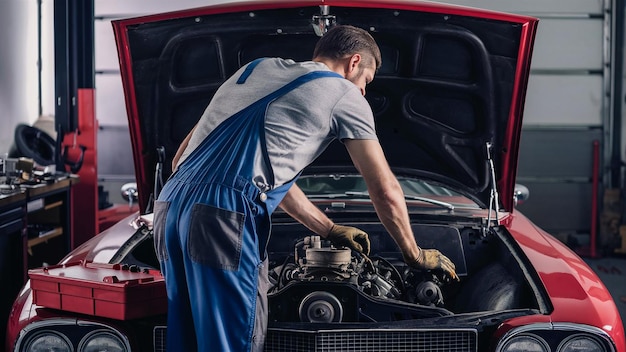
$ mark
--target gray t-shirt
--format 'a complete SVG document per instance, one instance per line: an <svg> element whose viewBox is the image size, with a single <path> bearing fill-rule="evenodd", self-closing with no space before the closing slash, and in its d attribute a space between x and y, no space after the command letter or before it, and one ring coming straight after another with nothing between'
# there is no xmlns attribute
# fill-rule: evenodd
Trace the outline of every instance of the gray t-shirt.
<svg viewBox="0 0 626 352"><path fill-rule="evenodd" d="M377 140L373 116L370 106L354 84L345 79L331 77L315 79L302 85L271 103L266 113L265 128L266 145L272 170L274 174L274 188L291 180L304 168L317 158L334 139L364 139ZM246 66L243 67L219 88L200 119L186 149L181 157L179 165L219 123L258 100L304 74L314 71L330 71L325 64L311 61L299 62L275 58L262 60L254 69L244 84L235 84ZM255 165L255 180L267 180L267 172L260 150L254 161Z"/></svg>

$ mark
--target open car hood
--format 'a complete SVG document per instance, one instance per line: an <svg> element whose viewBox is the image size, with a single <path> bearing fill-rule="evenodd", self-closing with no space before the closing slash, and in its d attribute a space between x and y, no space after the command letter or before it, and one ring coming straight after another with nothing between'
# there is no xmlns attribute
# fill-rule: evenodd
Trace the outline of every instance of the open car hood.
<svg viewBox="0 0 626 352"><path fill-rule="evenodd" d="M366 95L375 115L378 135L390 164L397 174L417 175L446 185L468 196L483 206L488 206L493 182L490 165L493 163L501 210L512 211L522 117L533 43L537 25L535 18L422 1L273 1L238 2L122 20L113 22L126 101L141 210L146 210L154 185L156 163L159 159L158 147L164 147L163 179L169 175L172 158L181 142L198 119L220 84L240 67L255 58L276 56L301 61L310 59L321 28L330 23L348 24L367 29L377 41L382 51L383 63L373 82L368 86ZM334 143L312 166L351 166L350 160L341 143Z"/></svg>

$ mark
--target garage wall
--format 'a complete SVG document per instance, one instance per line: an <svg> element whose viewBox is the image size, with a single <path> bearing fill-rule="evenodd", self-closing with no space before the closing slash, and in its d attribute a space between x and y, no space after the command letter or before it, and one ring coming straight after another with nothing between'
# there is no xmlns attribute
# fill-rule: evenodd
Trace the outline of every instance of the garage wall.
<svg viewBox="0 0 626 352"><path fill-rule="evenodd" d="M611 133L603 127L611 125L608 109L610 94L608 79L610 72L607 68L610 19L605 17L611 6L600 0L528 0L521 2L490 0L453 0L444 2L531 15L540 18L528 91L518 180L531 190L531 198L519 208L540 226L554 233L589 233L591 221L593 142L599 141L601 148L601 160L603 165L607 164ZM101 129L98 139L102 144L99 148L99 165L100 181L110 192L110 196L116 200L120 183L133 180L132 156L122 151L130 146L116 52L110 22L113 19L206 5L211 1L189 0L173 2L162 0L95 0L96 22L96 110Z"/></svg>

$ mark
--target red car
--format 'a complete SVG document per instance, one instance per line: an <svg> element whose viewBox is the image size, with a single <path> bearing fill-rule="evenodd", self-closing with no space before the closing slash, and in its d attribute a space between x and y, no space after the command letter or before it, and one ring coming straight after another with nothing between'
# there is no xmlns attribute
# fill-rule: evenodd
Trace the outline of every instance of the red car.
<svg viewBox="0 0 626 352"><path fill-rule="evenodd" d="M141 212L91 239L52 268L34 270L14 305L7 328L6 351L163 351L166 328L165 305L149 220L152 200L169 173L175 149L195 123L220 84L241 66L259 57L275 56L308 61L317 38L335 24L349 24L369 30L381 47L384 62L366 94L375 115L379 137L390 164L404 188L417 243L424 248L437 248L455 262L460 282L450 282L436 272L423 272L407 268L397 247L376 216L362 181L341 144L334 144L302 174L297 184L336 222L360 227L369 233L372 244L371 266L358 254L326 243L282 212L274 213L270 246L269 328L266 351L543 351L626 351L623 323L608 290L584 261L557 239L543 231L516 210L515 181L524 104L534 38L538 23L536 18L428 2L391 0L380 1L313 0L233 3L116 21L112 24L116 36L130 128ZM123 284L121 277L130 277L129 291L108 300L96 293L100 288L113 289ZM124 301L137 287L145 288L131 300Z"/></svg>

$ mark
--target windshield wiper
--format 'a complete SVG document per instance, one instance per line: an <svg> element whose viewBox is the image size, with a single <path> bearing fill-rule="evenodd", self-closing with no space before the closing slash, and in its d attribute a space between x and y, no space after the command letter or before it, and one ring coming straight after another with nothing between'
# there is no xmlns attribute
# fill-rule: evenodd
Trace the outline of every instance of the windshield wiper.
<svg viewBox="0 0 626 352"><path fill-rule="evenodd" d="M349 195L346 193L330 193L328 194L306 194L307 198L311 199L324 198L328 198L332 199L339 198L344 198Z"/></svg>
<svg viewBox="0 0 626 352"><path fill-rule="evenodd" d="M419 196L407 195L405 193L405 199L414 200L420 201L432 204L441 206L446 208L450 211L452 211L456 208L453 204L424 197ZM351 196L364 196L369 197L369 194L366 192L356 192L348 191L344 194Z"/></svg>

